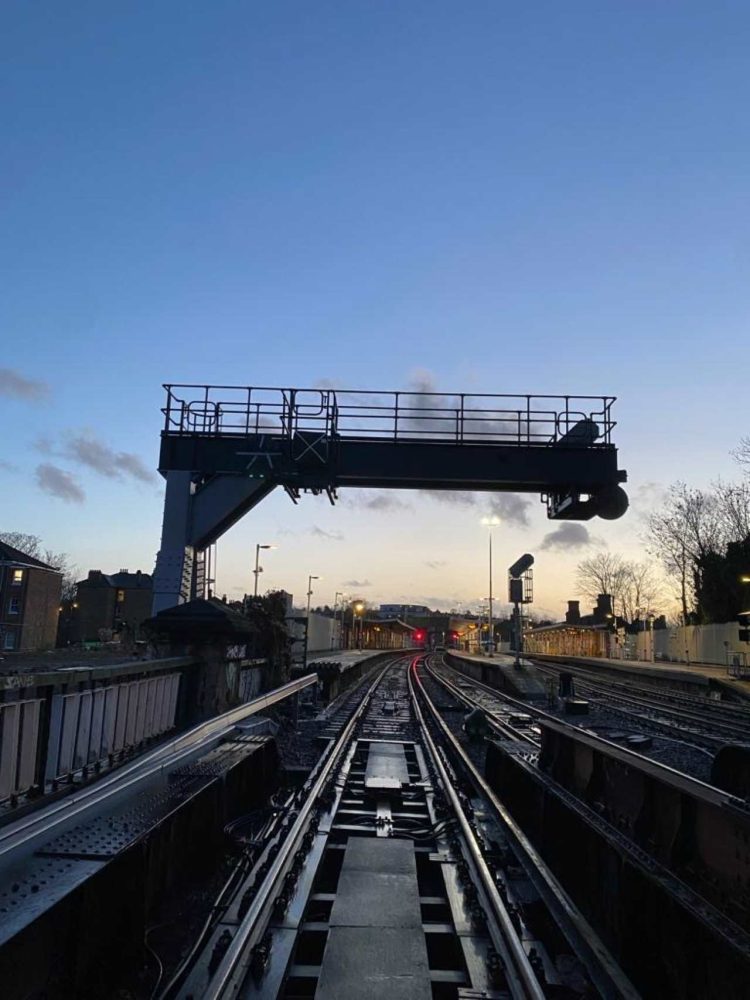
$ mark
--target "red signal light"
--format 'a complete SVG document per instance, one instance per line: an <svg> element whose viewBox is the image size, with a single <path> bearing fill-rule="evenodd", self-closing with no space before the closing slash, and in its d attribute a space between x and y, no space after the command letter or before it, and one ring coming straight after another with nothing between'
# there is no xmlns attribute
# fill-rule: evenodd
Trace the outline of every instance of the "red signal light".
<svg viewBox="0 0 750 1000"><path fill-rule="evenodd" d="M416 641L421 641L425 638L425 633L421 630L416 630L414 634L414 637Z"/></svg>

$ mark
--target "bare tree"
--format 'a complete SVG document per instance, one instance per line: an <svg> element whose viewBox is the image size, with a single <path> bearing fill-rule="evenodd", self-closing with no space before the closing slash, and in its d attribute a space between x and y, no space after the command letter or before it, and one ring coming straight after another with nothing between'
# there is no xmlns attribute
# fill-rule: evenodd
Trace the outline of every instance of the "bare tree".
<svg viewBox="0 0 750 1000"><path fill-rule="evenodd" d="M39 536L15 531L7 531L5 532L0 532L0 540L16 549L33 558L41 559L42 541Z"/></svg>
<svg viewBox="0 0 750 1000"><path fill-rule="evenodd" d="M746 481L738 484L725 483L719 479L714 485L715 501L723 543L744 541L750 534L750 478Z"/></svg>
<svg viewBox="0 0 750 1000"><path fill-rule="evenodd" d="M626 562L625 575L621 605L624 617L631 622L643 617L649 613L655 614L661 612L664 601L664 592L663 583L650 561Z"/></svg>
<svg viewBox="0 0 750 1000"><path fill-rule="evenodd" d="M628 577L628 564L620 555L608 552L601 552L596 555L586 559L578 564L576 578L578 590L582 595L594 602L600 594L610 594L614 598L616 606L621 608Z"/></svg>
<svg viewBox="0 0 750 1000"><path fill-rule="evenodd" d="M670 488L667 504L668 509L676 520L685 537L685 541L691 556L696 561L712 552L718 552L723 549L726 541L722 528L722 520L715 494L692 488L679 481Z"/></svg>
<svg viewBox="0 0 750 1000"><path fill-rule="evenodd" d="M660 558L667 572L676 578L679 584L680 600L684 622L688 622L691 609L695 604L696 585L701 561L711 554L724 551L727 539L726 526L729 515L722 511L716 494L689 487L682 481L671 486L666 500L661 509L648 518L648 539L651 551Z"/></svg>
<svg viewBox="0 0 750 1000"><path fill-rule="evenodd" d="M743 469L747 475L750 475L750 436L741 438L740 443L736 449L732 453L735 460Z"/></svg>
<svg viewBox="0 0 750 1000"><path fill-rule="evenodd" d="M0 532L0 540L18 550L31 558L40 560L55 569L62 574L62 589L61 598L66 599L71 599L75 596L78 567L72 564L70 558L67 553L56 553L50 549L44 548L41 538L36 535L14 531Z"/></svg>

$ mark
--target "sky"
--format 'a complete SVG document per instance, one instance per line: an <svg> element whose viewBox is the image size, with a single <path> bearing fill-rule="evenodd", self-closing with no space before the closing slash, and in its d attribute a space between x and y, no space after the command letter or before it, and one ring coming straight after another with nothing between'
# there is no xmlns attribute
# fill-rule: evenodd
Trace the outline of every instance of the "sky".
<svg viewBox="0 0 750 1000"><path fill-rule="evenodd" d="M427 385L446 392L616 394L616 443L628 474L631 511L617 523L593 519L578 536L555 540L539 499L501 505L502 524L494 530L496 580L523 551L535 552L536 607L556 616L575 593L575 564L602 548L641 558L644 517L674 479L700 486L737 473L730 454L746 429L748 290L750 283L748 64L750 9L745 2L441 2L235 2L17 3L5 4L0 44L2 221L0 315L0 526L40 535L50 548L68 552L81 570L152 569L159 542L164 483L156 473L164 382L392 389ZM345 492L334 510L324 498L304 497L297 508L278 490L219 541L216 590L232 597L251 589L255 542L279 544L265 556L262 587L284 587L303 600L308 574L318 575L314 601L329 602L342 589L371 600L466 607L487 595L487 515L493 497Z"/></svg>

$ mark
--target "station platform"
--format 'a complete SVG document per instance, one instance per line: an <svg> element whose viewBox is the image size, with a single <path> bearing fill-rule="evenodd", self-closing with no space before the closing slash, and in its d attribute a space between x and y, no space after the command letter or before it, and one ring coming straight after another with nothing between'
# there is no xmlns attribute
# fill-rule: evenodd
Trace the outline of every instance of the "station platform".
<svg viewBox="0 0 750 1000"><path fill-rule="evenodd" d="M315 653L308 656L307 663L307 672L317 672L324 702L330 702L359 679L379 664L384 664L388 659L398 655L403 650L335 650L322 653Z"/></svg>
<svg viewBox="0 0 750 1000"><path fill-rule="evenodd" d="M370 658L382 655L389 652L398 653L399 651L363 649L364 650L333 650L309 654L307 658L308 666L315 668L324 663L329 664L339 664L342 673Z"/></svg>
<svg viewBox="0 0 750 1000"><path fill-rule="evenodd" d="M588 667L610 673L665 681L688 687L725 690L744 700L750 700L750 678L741 678L730 675L727 667L715 664L695 663L667 663L662 661L620 660L596 657L579 657L566 655L544 654L533 654L532 661L553 664Z"/></svg>
<svg viewBox="0 0 750 1000"><path fill-rule="evenodd" d="M521 699L530 700L539 700L546 697L547 693L544 681L530 660L522 657L520 661L520 667L515 667L515 656L503 653L495 653L491 656L451 651L446 654L446 661L449 665L466 673L480 681Z"/></svg>

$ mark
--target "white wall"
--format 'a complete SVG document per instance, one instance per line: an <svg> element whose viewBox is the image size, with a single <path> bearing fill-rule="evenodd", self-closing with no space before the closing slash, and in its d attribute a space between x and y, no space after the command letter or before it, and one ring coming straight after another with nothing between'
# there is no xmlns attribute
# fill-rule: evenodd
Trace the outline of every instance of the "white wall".
<svg viewBox="0 0 750 1000"><path fill-rule="evenodd" d="M340 621L334 622L333 618L311 612L309 622L308 649L308 655L339 648ZM304 621L300 623L289 623L290 630L297 640L294 644L293 651L296 659L301 659L304 642L305 626ZM304 611L296 614L304 616Z"/></svg>
<svg viewBox="0 0 750 1000"><path fill-rule="evenodd" d="M728 623L670 628L639 633L635 638L636 642L632 651L635 658L645 660L669 660L677 662L691 662L727 665L732 661L733 655L739 655L741 661L750 660L750 644L739 642L738 636L739 624Z"/></svg>

